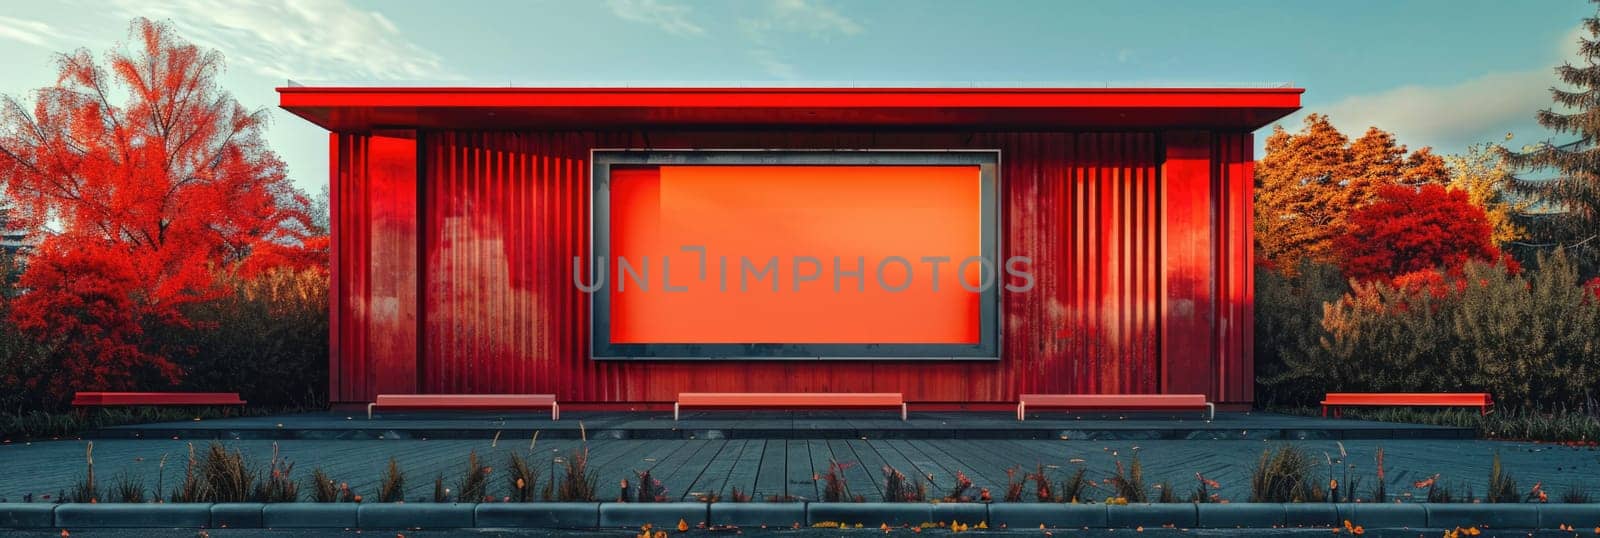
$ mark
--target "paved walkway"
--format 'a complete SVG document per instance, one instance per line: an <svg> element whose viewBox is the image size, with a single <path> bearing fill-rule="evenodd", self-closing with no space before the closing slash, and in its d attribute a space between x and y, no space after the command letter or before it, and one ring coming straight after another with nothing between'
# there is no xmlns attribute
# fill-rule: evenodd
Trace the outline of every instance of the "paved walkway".
<svg viewBox="0 0 1600 538"><path fill-rule="evenodd" d="M812 477L826 471L830 460L853 464L845 473L852 492L873 500L882 499L880 468L888 464L906 473L932 474L940 486L948 485L956 471L966 472L979 487L988 487L997 499L1004 494L1007 468L1044 465L1060 477L1078 465L1086 465L1092 478L1104 479L1114 469L1114 460L1139 453L1148 483L1170 480L1183 494L1194 488L1196 471L1221 483L1223 498L1247 501L1249 472L1263 450L1290 441L1317 455L1338 459L1340 447L1335 441L1179 440L1128 441L968 439L600 439L588 441L603 497L615 497L620 480L633 477L634 471L651 470L674 499L693 500L698 493L715 492L727 497L735 487L758 496L783 495L818 500L821 484ZM1447 440L1351 440L1342 442L1366 492L1373 482L1373 455L1379 447L1385 450L1389 491L1395 496L1417 491L1410 483L1438 473L1444 482L1483 493L1493 453L1498 451L1524 491L1538 481L1555 496L1570 485L1587 485L1600 495L1600 450L1528 443ZM407 499L430 499L433 477L443 474L451 486L461 479L468 451L476 450L495 470L491 490L501 495L506 489L504 467L510 451L529 452L530 438L505 436L497 440L290 440L277 442L282 455L295 463L294 476L304 479L315 465L370 496L389 457L396 457L408 475ZM0 496L14 502L31 492L37 498L66 489L83 473L85 441L54 441L0 445ZM162 455L168 456L163 480L167 489L180 480L189 441L165 439L129 440L105 439L94 442L97 477L106 486L121 471L143 476L146 488L154 488ZM576 439L541 439L533 451L549 480L551 458L581 446ZM223 443L240 449L261 466L271 454L273 440L236 440ZM198 451L211 441L193 441Z"/></svg>
<svg viewBox="0 0 1600 538"><path fill-rule="evenodd" d="M1172 415L1031 413L1028 421L1020 422L1009 412L929 412L912 410L909 420L901 421L896 412L739 412L685 412L681 421L673 421L669 412L564 412L561 421L551 421L541 412L497 416L485 413L387 413L368 421L364 412L319 413L133 425L108 428L88 436L94 438L272 439L293 440L489 439L497 435L526 437L538 430L544 439L579 439L581 423L590 439L882 439L1103 439L1107 440L1188 439L1204 440L1317 439L1411 439L1472 438L1473 432L1466 428L1293 416L1269 413L1221 413L1209 423L1197 412Z"/></svg>

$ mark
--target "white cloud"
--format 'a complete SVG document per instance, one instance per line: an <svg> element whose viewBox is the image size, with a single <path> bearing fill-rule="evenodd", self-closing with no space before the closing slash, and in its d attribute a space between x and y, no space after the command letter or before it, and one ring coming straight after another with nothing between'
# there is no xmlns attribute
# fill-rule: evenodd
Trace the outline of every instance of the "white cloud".
<svg viewBox="0 0 1600 538"><path fill-rule="evenodd" d="M1394 133L1399 141L1412 147L1431 146L1446 152L1459 151L1474 143L1500 141L1506 133L1530 127L1537 110L1552 107L1549 88L1563 86L1553 69L1563 61L1578 63L1577 41L1589 34L1579 25L1559 37L1546 58L1532 60L1542 66L1526 70L1491 72L1451 84L1426 85L1410 84L1368 94L1350 95L1326 105L1308 104L1303 111L1278 123L1291 130L1298 129L1305 114L1311 112L1324 113L1347 135L1358 136L1372 125ZM1546 130L1536 133L1540 140L1551 135Z"/></svg>
<svg viewBox="0 0 1600 538"><path fill-rule="evenodd" d="M294 78L316 80L438 80L459 78L441 65L440 57L409 41L389 19L376 12L357 8L342 0L179 0L171 2L145 2L138 0L114 0L125 15L171 20L184 37L201 45L223 51L230 64L240 65L266 76L283 79Z"/></svg>
<svg viewBox="0 0 1600 538"><path fill-rule="evenodd" d="M770 75L779 79L792 80L800 78L798 72L793 65L779 59L771 49L755 48L749 51L750 57Z"/></svg>
<svg viewBox="0 0 1600 538"><path fill-rule="evenodd" d="M1552 69L1542 68L1526 71L1491 73L1455 84L1435 86L1410 85L1370 94L1349 96L1328 106L1308 107L1308 110L1327 114L1340 129L1351 136L1358 136L1371 125L1396 133L1398 139L1414 147L1426 145L1454 148L1475 142L1498 140L1508 127L1531 120L1535 111L1551 105L1548 89L1557 81ZM1298 124L1288 124L1286 128L1298 128Z"/></svg>
<svg viewBox="0 0 1600 538"><path fill-rule="evenodd" d="M827 39L833 35L856 35L864 30L862 25L827 5L812 0L774 0L771 6L769 21L776 23L777 27L791 31L804 32L815 38Z"/></svg>
<svg viewBox="0 0 1600 538"><path fill-rule="evenodd" d="M741 18L738 22L739 30L754 45L747 54L771 76L781 79L792 80L801 78L796 66L782 59L777 44L781 42L784 34L804 34L812 39L827 42L835 36L852 36L864 32L863 25L825 4L812 0L772 0L765 11L754 17Z"/></svg>
<svg viewBox="0 0 1600 538"><path fill-rule="evenodd" d="M39 21L0 16L0 39L7 39L42 47L50 47L52 42L60 40L65 37L62 33L51 26Z"/></svg>
<svg viewBox="0 0 1600 538"><path fill-rule="evenodd" d="M706 33L704 28L690 20L692 9L687 6L659 0L608 0L608 6L613 14L625 20L651 25L670 34L685 36L700 36Z"/></svg>

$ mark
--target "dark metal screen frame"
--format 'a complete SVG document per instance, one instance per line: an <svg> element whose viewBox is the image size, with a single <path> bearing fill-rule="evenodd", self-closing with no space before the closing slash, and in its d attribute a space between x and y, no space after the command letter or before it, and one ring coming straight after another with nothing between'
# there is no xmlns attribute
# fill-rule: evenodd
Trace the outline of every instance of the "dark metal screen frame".
<svg viewBox="0 0 1600 538"><path fill-rule="evenodd" d="M590 294L591 359L598 360L661 360L690 361L765 360L998 360L1001 347L999 290L1005 285L1005 263L1000 257L999 150L659 150L597 149L591 151L590 260L584 260L574 271L590 271L600 259L610 263L610 170L615 166L686 165L758 165L839 166L883 165L922 166L978 166L980 171L980 255L990 261L994 281L980 293L980 338L977 344L933 344L696 343L618 344L610 342L610 291L606 286Z"/></svg>

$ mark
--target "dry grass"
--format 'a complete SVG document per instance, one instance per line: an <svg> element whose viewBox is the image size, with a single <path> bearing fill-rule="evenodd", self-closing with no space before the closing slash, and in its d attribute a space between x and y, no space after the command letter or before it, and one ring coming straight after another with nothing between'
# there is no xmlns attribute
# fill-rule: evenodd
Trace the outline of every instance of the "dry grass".
<svg viewBox="0 0 1600 538"><path fill-rule="evenodd" d="M330 503L339 502L339 489L334 481L320 467L313 469L310 480L312 484L313 501L320 503Z"/></svg>
<svg viewBox="0 0 1600 538"><path fill-rule="evenodd" d="M1312 459L1301 449L1293 445L1284 444L1275 451L1270 449L1263 451L1251 476L1251 489L1250 502L1320 502L1325 498L1321 489L1314 484L1313 473L1315 465Z"/></svg>
<svg viewBox="0 0 1600 538"><path fill-rule="evenodd" d="M533 502L536 498L535 494L539 479L537 470L528 464L525 458L513 451L509 456L507 468L508 472L507 477L508 488L510 492L510 500L517 502Z"/></svg>
<svg viewBox="0 0 1600 538"><path fill-rule="evenodd" d="M1059 494L1064 502L1077 503L1086 501L1088 499L1086 495L1087 490L1092 484L1087 478L1087 469L1080 465L1067 479L1062 482Z"/></svg>
<svg viewBox="0 0 1600 538"><path fill-rule="evenodd" d="M1140 503L1149 502L1148 490L1144 482L1142 464L1136 452L1131 458L1131 462L1126 468L1120 459L1116 460L1115 473L1105 481L1112 490L1115 497L1131 503Z"/></svg>
<svg viewBox="0 0 1600 538"><path fill-rule="evenodd" d="M1515 503L1520 501L1520 497L1517 491L1515 479L1507 472L1503 468L1499 452L1494 452L1492 461L1490 475L1488 479L1488 488L1484 501L1491 503Z"/></svg>
<svg viewBox="0 0 1600 538"><path fill-rule="evenodd" d="M258 484L254 490L254 496L257 502L274 503L297 502L299 498L299 486L292 478L293 463L280 457L278 444L274 442L272 457L268 466L266 479Z"/></svg>
<svg viewBox="0 0 1600 538"><path fill-rule="evenodd" d="M434 503L445 503L450 502L450 490L444 484L444 477L442 474L437 476L434 482L433 494L432 498Z"/></svg>
<svg viewBox="0 0 1600 538"><path fill-rule="evenodd" d="M463 502L482 502L486 498L488 479L492 469L481 464L479 457L474 450L469 452L466 469L463 470L462 478L457 485L458 498Z"/></svg>
<svg viewBox="0 0 1600 538"><path fill-rule="evenodd" d="M219 442L214 442L210 445L201 467L204 479L208 486L209 495L204 500L208 502L249 502L252 498L253 489L255 482L255 473L248 465L242 453L237 450L230 451Z"/></svg>
<svg viewBox="0 0 1600 538"><path fill-rule="evenodd" d="M68 498L70 502L81 503L98 503L101 496L98 484L96 482L93 455L94 442L88 442L86 450L86 471L84 477L73 485Z"/></svg>
<svg viewBox="0 0 1600 538"><path fill-rule="evenodd" d="M117 502L126 503L144 503L146 499L142 478L125 470L115 477L110 491L111 498Z"/></svg>
<svg viewBox="0 0 1600 538"><path fill-rule="evenodd" d="M396 458L391 457L385 469L380 478L377 501L381 503L391 503L404 502L405 484L405 475Z"/></svg>
<svg viewBox="0 0 1600 538"><path fill-rule="evenodd" d="M199 461L197 457L193 443L188 443L188 451L183 482L174 490L169 498L172 503L186 503L201 502L210 497L208 484L203 478Z"/></svg>
<svg viewBox="0 0 1600 538"><path fill-rule="evenodd" d="M890 466L886 465L881 469L885 479L884 502L925 502L927 497L927 486L920 480L912 481L900 471Z"/></svg>
<svg viewBox="0 0 1600 538"><path fill-rule="evenodd" d="M569 502L577 501L588 502L596 500L598 493L598 472L589 469L589 454L585 425L580 420L579 424L581 447L573 449L566 458L559 458L565 474L559 484L547 487L554 490L554 497L560 501ZM544 496L548 499L553 496L548 493Z"/></svg>

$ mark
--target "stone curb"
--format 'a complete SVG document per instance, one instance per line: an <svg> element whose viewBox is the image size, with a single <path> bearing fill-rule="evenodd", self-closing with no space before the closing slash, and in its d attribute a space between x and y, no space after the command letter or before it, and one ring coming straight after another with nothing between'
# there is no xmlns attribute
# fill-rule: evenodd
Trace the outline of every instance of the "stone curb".
<svg viewBox="0 0 1600 538"><path fill-rule="evenodd" d="M709 523L709 508L707 503L683 502L671 502L667 503L601 503L599 509L599 528L624 528L637 530L646 523L657 529L666 530L675 529L681 520L692 528Z"/></svg>
<svg viewBox="0 0 1600 538"><path fill-rule="evenodd" d="M1445 529L1472 526L1501 530L1555 529L1564 524L1580 529L1600 528L1600 504L1429 504L1425 503L1289 504L1257 503L1211 504L1139 504L1129 505L1026 503L616 503L601 503L359 504L344 503L92 504L0 503L0 529L83 528L309 528L338 529L553 528L572 529L620 528L635 529L647 523L662 530L674 529L680 520L695 528L701 524L777 528L833 523L870 527L959 522L972 526L986 521L991 528L1162 528L1231 528L1338 527L1346 520L1369 529Z"/></svg>
<svg viewBox="0 0 1600 538"><path fill-rule="evenodd" d="M263 509L263 528L355 528L358 524L358 505L353 503L282 503L266 505Z"/></svg>
<svg viewBox="0 0 1600 538"><path fill-rule="evenodd" d="M217 528L261 528L263 524L263 512L266 505L262 503L218 503L211 506L211 526Z"/></svg>
<svg viewBox="0 0 1600 538"><path fill-rule="evenodd" d="M1107 526L1113 528L1136 528L1141 527L1160 528L1164 526L1172 526L1178 528L1192 528L1197 526L1197 504L1183 503L1169 503L1165 504L1134 504L1106 506L1107 514Z"/></svg>
<svg viewBox="0 0 1600 538"><path fill-rule="evenodd" d="M471 528L476 526L475 515L478 504L452 503L417 503L413 504L393 503L373 503L359 505L357 517L357 527L364 529L442 529Z"/></svg>
<svg viewBox="0 0 1600 538"><path fill-rule="evenodd" d="M55 523L54 511L57 505L50 504L6 503L0 505L0 528L13 529L44 528L53 528Z"/></svg>
<svg viewBox="0 0 1600 538"><path fill-rule="evenodd" d="M477 526L481 528L539 528L584 529L598 528L600 503L549 502L551 503L487 503L477 505L475 517Z"/></svg>
<svg viewBox="0 0 1600 538"><path fill-rule="evenodd" d="M733 525L752 528L789 528L794 526L807 524L807 516L806 503L798 502L789 503L714 503L710 505L709 516L711 521L719 525Z"/></svg>
<svg viewBox="0 0 1600 538"><path fill-rule="evenodd" d="M198 503L188 504L120 504L114 503L96 504L69 503L60 505L54 512L55 526L66 528L190 528L209 527L211 523L211 504Z"/></svg>
<svg viewBox="0 0 1600 538"><path fill-rule="evenodd" d="M1436 528L1451 528L1477 526L1492 529L1525 529L1538 528L1540 524L1540 506L1531 504L1433 504L1427 506L1428 526Z"/></svg>

